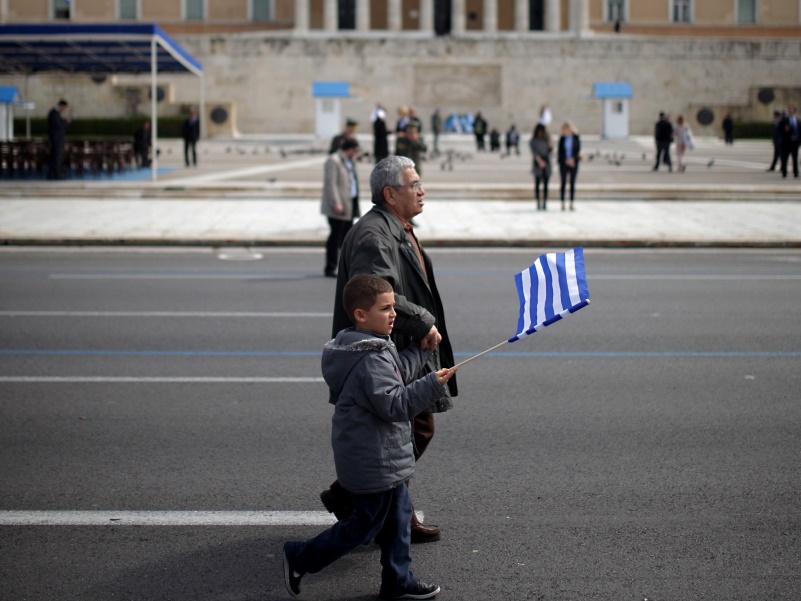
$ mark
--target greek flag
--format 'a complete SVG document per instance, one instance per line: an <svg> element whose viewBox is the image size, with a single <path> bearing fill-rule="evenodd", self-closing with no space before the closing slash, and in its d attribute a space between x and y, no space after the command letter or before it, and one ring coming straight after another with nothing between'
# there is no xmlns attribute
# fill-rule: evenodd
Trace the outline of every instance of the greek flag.
<svg viewBox="0 0 801 601"><path fill-rule="evenodd" d="M510 343L535 332L557 321L589 304L590 300L585 271L582 246L563 253L548 253L539 257L532 266L514 277L520 302L520 313L517 326L517 334L506 341Z"/></svg>

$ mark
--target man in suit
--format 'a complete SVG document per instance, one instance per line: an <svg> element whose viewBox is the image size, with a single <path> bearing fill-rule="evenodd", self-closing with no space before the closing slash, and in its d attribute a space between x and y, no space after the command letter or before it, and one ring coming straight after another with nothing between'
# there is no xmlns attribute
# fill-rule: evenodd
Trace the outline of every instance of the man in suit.
<svg viewBox="0 0 801 601"><path fill-rule="evenodd" d="M197 166L196 145L200 136L200 124L197 111L192 108L188 117L183 124L182 135L184 142L184 154L186 167L190 167L190 149L191 151L192 166Z"/></svg>
<svg viewBox="0 0 801 601"><path fill-rule="evenodd" d="M51 146L50 151L50 162L49 166L48 179L62 179L62 174L61 167L63 159L63 152L65 140L66 129L70 119L63 116L68 106L68 102L62 98L56 106L51 109L48 114L48 134Z"/></svg>
<svg viewBox="0 0 801 601"><path fill-rule="evenodd" d="M801 125L798 120L796 113L796 106L790 105L785 116L780 120L781 140L781 170L783 179L787 177L787 165L788 159L792 159L792 165L793 173L795 178L799 177L798 157L799 143L799 134L801 134Z"/></svg>
<svg viewBox="0 0 801 601"><path fill-rule="evenodd" d="M324 273L325 277L336 277L336 272L340 249L346 235L352 226L354 218L359 216L358 197L358 181L355 168L355 157L359 149L359 144L353 137L343 140L338 152L329 156L324 165L324 179L321 206L321 213L327 217L330 229L330 233L326 243L326 258Z"/></svg>
<svg viewBox="0 0 801 601"><path fill-rule="evenodd" d="M664 112L660 112L659 119L655 125L656 163L652 171L658 171L660 164L660 159L663 158L665 164L668 168L669 172L672 172L672 166L670 156L670 147L673 137L673 129L672 125L666 116Z"/></svg>
<svg viewBox="0 0 801 601"><path fill-rule="evenodd" d="M776 165L780 162L781 152L782 132L781 130L782 114L779 110L774 110L773 115L774 122L773 137L773 158L770 167L766 170L769 172L775 171Z"/></svg>

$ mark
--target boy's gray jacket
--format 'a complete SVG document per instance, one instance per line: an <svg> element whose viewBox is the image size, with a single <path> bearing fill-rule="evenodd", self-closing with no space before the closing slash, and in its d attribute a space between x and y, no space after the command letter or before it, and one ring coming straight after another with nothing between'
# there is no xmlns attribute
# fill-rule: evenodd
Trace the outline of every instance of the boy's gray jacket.
<svg viewBox="0 0 801 601"><path fill-rule="evenodd" d="M349 327L325 345L322 358L322 371L325 381L338 398L332 420L332 444L338 480L343 487L353 493L364 494L387 491L412 476L415 464L410 421L418 414L427 410L445 394L445 387L438 383L435 372L415 380L416 375L431 356L431 350L423 351L414 343L399 353L389 338Z"/></svg>

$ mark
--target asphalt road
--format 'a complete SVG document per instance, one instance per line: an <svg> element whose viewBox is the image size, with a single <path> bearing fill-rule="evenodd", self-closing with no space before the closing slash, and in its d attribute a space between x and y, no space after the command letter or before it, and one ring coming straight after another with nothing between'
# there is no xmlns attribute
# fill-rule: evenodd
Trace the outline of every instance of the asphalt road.
<svg viewBox="0 0 801 601"><path fill-rule="evenodd" d="M411 485L416 507L443 530L442 542L412 548L416 575L442 585L441 599L468 601L492 599L634 601L798 599L801 582L801 255L798 251L585 250L592 304L559 323L463 367L456 409L438 418L438 432ZM230 249L226 260L209 250L137 251L3 250L0 257L0 600L274 600L287 598L279 563L282 541L313 536L321 525L185 525L187 512L320 512L318 494L334 477L329 441L330 410L319 372L320 347L328 339L334 281L322 277L322 249L266 250L260 259ZM434 250L432 254L454 344L460 361L513 335L518 309L512 276L535 260L538 250ZM377 548L365 547L302 583L304 600L363 600L376 598L380 571ZM75 511L108 510L124 517L101 526L70 526L59 520ZM133 511L162 512L163 525L125 525ZM50 525L24 525L21 520L59 510Z"/></svg>

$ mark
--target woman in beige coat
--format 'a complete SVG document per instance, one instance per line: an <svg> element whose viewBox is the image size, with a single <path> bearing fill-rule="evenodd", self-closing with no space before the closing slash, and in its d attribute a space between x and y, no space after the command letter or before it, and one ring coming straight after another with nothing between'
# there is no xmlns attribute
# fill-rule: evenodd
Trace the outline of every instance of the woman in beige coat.
<svg viewBox="0 0 801 601"><path fill-rule="evenodd" d="M353 223L354 218L360 215L358 207L358 183L355 166L355 157L359 148L358 142L351 137L342 141L339 151L329 156L324 165L324 179L321 206L321 213L327 217L330 229L330 233L326 243L326 260L324 271L325 277L336 277L339 252L345 237Z"/></svg>

